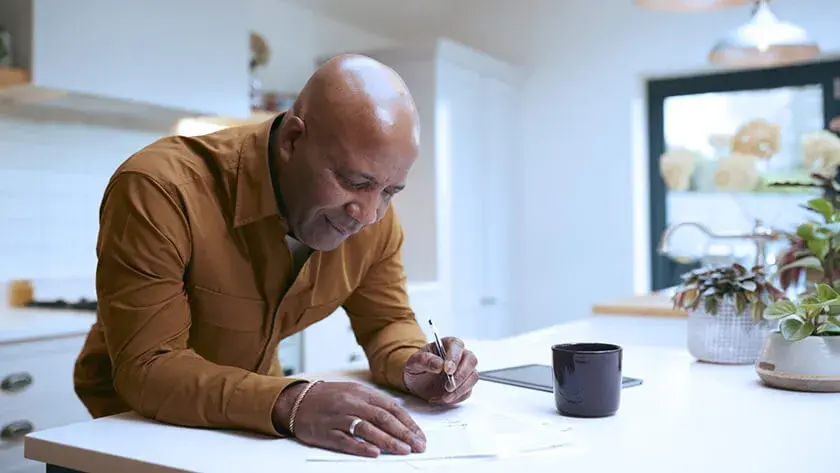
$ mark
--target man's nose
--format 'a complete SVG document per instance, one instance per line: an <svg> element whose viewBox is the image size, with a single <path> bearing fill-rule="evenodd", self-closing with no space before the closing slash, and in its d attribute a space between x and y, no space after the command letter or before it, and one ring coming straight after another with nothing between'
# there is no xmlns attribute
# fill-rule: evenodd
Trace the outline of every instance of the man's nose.
<svg viewBox="0 0 840 473"><path fill-rule="evenodd" d="M362 225L369 225L376 222L379 205L379 196L364 196L368 198L357 199L347 205L347 212L351 217Z"/></svg>

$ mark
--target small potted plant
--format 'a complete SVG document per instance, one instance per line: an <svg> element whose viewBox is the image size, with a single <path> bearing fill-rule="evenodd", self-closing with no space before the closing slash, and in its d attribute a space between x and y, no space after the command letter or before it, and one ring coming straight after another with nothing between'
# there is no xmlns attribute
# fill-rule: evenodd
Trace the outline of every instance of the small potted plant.
<svg viewBox="0 0 840 473"><path fill-rule="evenodd" d="M783 293L769 281L761 267L755 267L749 270L740 264L697 269L682 275L682 281L673 298L674 306L686 310L688 314L687 339L689 352L700 361L728 364L754 364L767 335L772 329L772 323L762 317L765 308L774 302L783 298Z"/></svg>
<svg viewBox="0 0 840 473"><path fill-rule="evenodd" d="M794 300L782 299L771 304L764 310L763 319L777 321L779 328L768 335L756 365L757 374L767 385L803 391L817 391L840 392L840 280L837 276L840 263L840 211L836 210L834 199L818 198L808 202L809 209L820 215L820 220L803 223L797 229L797 234L805 243L810 254L780 269L800 268L811 270L821 277L813 291Z"/></svg>

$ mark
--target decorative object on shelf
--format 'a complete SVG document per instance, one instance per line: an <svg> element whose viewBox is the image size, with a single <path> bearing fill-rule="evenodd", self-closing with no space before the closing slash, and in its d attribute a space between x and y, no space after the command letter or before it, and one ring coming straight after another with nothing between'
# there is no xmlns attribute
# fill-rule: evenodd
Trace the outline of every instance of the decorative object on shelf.
<svg viewBox="0 0 840 473"><path fill-rule="evenodd" d="M808 35L805 30L791 23L780 21L771 10L767 0L758 0L750 21L731 32L715 44L708 56L710 62L718 65L742 67L754 67L771 66L795 63L812 59L820 53L820 48Z"/></svg>
<svg viewBox="0 0 840 473"><path fill-rule="evenodd" d="M730 156L719 159L714 174L714 181L718 190L725 191L751 191L757 188L760 182L760 176L757 169L757 158L753 155L749 155L737 153L732 153Z"/></svg>
<svg viewBox="0 0 840 473"><path fill-rule="evenodd" d="M745 123L739 127L732 139L731 150L735 153L754 156L765 159L769 159L778 152L780 143L780 127L763 119L756 119Z"/></svg>
<svg viewBox="0 0 840 473"><path fill-rule="evenodd" d="M710 11L751 4L755 0L634 0L634 4L638 6L655 10L671 12L697 12Z"/></svg>
<svg viewBox="0 0 840 473"><path fill-rule="evenodd" d="M10 307L18 307L18 308L27 306L34 298L34 287L31 280L14 280L9 282L8 291L8 299Z"/></svg>
<svg viewBox="0 0 840 473"><path fill-rule="evenodd" d="M252 108L258 109L262 106L263 102L261 81L256 77L256 69L266 66L270 58L270 49L263 37L256 33L250 32L250 48L251 56L249 65L250 75L250 95Z"/></svg>
<svg viewBox="0 0 840 473"><path fill-rule="evenodd" d="M813 189L820 189L822 198L832 203L836 208L840 208L840 188L834 178L823 176L817 173L810 173L811 182L781 181L772 183L767 187L776 188L788 188ZM813 212L814 210L807 204L802 207Z"/></svg>
<svg viewBox="0 0 840 473"><path fill-rule="evenodd" d="M833 132L826 130L820 130L818 131L804 134L801 138L802 163L808 170L826 177L833 178L837 173L837 171L840 166L840 138Z"/></svg>
<svg viewBox="0 0 840 473"><path fill-rule="evenodd" d="M701 158L696 152L682 147L675 147L667 151L660 156L660 174L667 187L671 190L688 190L691 184L691 178L694 172L696 164Z"/></svg>
<svg viewBox="0 0 840 473"><path fill-rule="evenodd" d="M12 50L12 41L11 34L0 25L0 67L12 67L14 64L14 60Z"/></svg>
<svg viewBox="0 0 840 473"><path fill-rule="evenodd" d="M282 93L275 91L266 91L263 96L263 101L260 107L263 110L273 112L280 112L290 109L297 95L289 93Z"/></svg>
<svg viewBox="0 0 840 473"><path fill-rule="evenodd" d="M675 307L688 311L687 330L688 351L699 361L729 364L751 364L756 361L765 339L772 329L771 323L762 317L765 307L783 298L783 293L770 282L761 267L755 267L749 270L738 264L699 269L683 274L681 283L672 299Z"/></svg>
<svg viewBox="0 0 840 473"><path fill-rule="evenodd" d="M778 321L778 328L766 338L756 368L759 376L767 386L804 391L840 392L840 293L840 279L837 274L840 261L840 212L834 201L823 198L808 201L809 209L820 215L822 220L803 223L797 229L797 235L804 240L811 254L783 267L782 271L795 267L817 270L822 278L810 291L794 300L785 299L769 304L762 316L768 320Z"/></svg>

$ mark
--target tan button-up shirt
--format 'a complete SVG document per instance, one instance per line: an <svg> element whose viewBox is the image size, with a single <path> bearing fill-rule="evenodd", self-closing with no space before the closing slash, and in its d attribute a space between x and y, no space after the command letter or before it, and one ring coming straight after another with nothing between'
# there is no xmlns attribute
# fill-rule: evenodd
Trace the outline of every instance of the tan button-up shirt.
<svg viewBox="0 0 840 473"><path fill-rule="evenodd" d="M166 137L139 151L119 167L108 184L100 210L97 277L98 315L77 361L74 376L76 392L94 418L130 410L161 421L188 426L246 429L279 436L271 421L272 407L281 391L296 380L283 377L277 358L278 342L344 307L357 339L367 356L374 381L398 389L405 389L402 373L407 358L427 342L408 303L405 277L400 256L403 234L392 206L382 220L351 237L332 252L313 252L296 275L286 238L288 227L279 213L268 163L269 138L272 121L257 125L232 128L202 137Z"/></svg>

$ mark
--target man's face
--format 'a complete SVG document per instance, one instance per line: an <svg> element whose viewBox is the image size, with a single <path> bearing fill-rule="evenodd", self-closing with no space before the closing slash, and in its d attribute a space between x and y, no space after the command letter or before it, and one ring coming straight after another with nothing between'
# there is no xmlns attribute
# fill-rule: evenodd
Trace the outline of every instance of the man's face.
<svg viewBox="0 0 840 473"><path fill-rule="evenodd" d="M315 250L328 251L336 248L347 238L383 217L393 196L404 188L408 173L418 154L415 140L379 138L365 141L355 140L327 139L308 133L298 133L286 131L280 133L280 149L290 155L277 179L281 184L281 192L287 212L287 220L292 231L299 240Z"/></svg>

